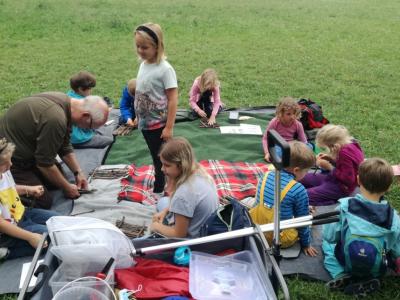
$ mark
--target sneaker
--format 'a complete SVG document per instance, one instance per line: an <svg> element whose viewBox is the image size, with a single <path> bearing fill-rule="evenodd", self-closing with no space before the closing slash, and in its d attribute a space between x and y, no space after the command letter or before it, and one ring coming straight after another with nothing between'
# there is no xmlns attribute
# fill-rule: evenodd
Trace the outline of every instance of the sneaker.
<svg viewBox="0 0 400 300"><path fill-rule="evenodd" d="M0 261L1 261L7 257L9 252L8 249L9 248L1 247L0 248Z"/></svg>
<svg viewBox="0 0 400 300"><path fill-rule="evenodd" d="M347 274L343 274L342 276L335 278L330 281L326 283L325 287L332 291L337 290L342 290L351 283L351 276Z"/></svg>
<svg viewBox="0 0 400 300"><path fill-rule="evenodd" d="M353 295L357 297L365 297L374 292L379 290L380 288L380 281L377 279L371 279L367 281L350 284L344 288L343 292L348 295Z"/></svg>

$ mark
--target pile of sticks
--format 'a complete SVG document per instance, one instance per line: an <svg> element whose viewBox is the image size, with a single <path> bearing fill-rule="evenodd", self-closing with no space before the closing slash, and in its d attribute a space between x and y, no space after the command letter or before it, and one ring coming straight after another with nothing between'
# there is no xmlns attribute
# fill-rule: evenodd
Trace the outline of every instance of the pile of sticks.
<svg viewBox="0 0 400 300"><path fill-rule="evenodd" d="M141 237L145 234L147 230L147 226L143 225L143 226L131 224L125 222L125 216L123 216L121 220L117 220L115 225L129 238L136 238Z"/></svg>
<svg viewBox="0 0 400 300"><path fill-rule="evenodd" d="M116 136L123 136L130 135L134 127L129 126L125 125L120 125L113 131L113 135Z"/></svg>
<svg viewBox="0 0 400 300"><path fill-rule="evenodd" d="M100 168L96 168L89 176L90 179L115 179L127 176L128 174L128 166L124 168L110 168L104 169Z"/></svg>

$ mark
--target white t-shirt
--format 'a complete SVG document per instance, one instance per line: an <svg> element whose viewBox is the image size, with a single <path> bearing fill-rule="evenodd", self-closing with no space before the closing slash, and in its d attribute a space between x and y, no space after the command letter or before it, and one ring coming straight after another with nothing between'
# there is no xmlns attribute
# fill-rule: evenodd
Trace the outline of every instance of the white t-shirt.
<svg viewBox="0 0 400 300"><path fill-rule="evenodd" d="M14 180L10 171L6 171L5 173L1 174L0 183L0 215L6 220L12 223L18 222L22 218L25 209L22 203L16 190L15 184Z"/></svg>
<svg viewBox="0 0 400 300"><path fill-rule="evenodd" d="M162 60L159 64L148 64L144 62L141 63L136 80L136 88L134 105L136 114L138 118L138 128L141 130L154 130L165 126L167 118L167 112L168 100L165 91L166 89L177 88L177 81L176 74L173 68L166 60Z"/></svg>

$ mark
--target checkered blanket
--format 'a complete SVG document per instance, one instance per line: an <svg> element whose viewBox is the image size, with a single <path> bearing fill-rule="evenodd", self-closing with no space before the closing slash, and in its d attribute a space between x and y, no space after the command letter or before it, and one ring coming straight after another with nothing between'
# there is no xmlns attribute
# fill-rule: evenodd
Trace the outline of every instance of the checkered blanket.
<svg viewBox="0 0 400 300"><path fill-rule="evenodd" d="M215 160L206 160L199 162L214 179L220 201L223 203L225 199L234 198L240 200L249 197L254 197L258 180L268 169L271 165L260 163L231 162ZM154 171L153 166L145 166L137 167L131 164L128 176L121 180L121 191L119 192L118 199L123 200L128 200L150 205L156 203L152 190L154 179Z"/></svg>

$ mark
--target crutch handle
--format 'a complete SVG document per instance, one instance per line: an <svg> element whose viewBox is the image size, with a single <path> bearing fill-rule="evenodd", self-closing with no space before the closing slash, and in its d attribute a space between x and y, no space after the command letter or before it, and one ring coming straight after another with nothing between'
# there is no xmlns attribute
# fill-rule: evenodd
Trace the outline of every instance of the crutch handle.
<svg viewBox="0 0 400 300"><path fill-rule="evenodd" d="M334 210L336 211L326 212L328 213L323 213L313 216L313 220L325 219L326 218L333 216L339 215L340 213L340 211L338 211Z"/></svg>
<svg viewBox="0 0 400 300"><path fill-rule="evenodd" d="M339 220L339 216L333 216L323 219L319 219L314 221L314 220L312 221L312 225L319 225L331 223L338 222Z"/></svg>

